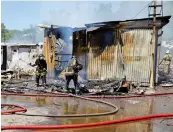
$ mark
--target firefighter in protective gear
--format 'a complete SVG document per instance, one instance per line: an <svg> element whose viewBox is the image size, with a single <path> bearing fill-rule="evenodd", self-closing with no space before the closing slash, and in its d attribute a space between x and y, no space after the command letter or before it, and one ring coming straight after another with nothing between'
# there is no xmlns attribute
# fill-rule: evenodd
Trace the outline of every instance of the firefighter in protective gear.
<svg viewBox="0 0 173 132"><path fill-rule="evenodd" d="M170 72L170 66L172 58L171 54L170 53L168 49L166 52L166 53L163 58L162 61L164 61L164 73L169 74Z"/></svg>
<svg viewBox="0 0 173 132"><path fill-rule="evenodd" d="M66 85L66 87L65 91L69 92L69 84L71 80L73 80L75 88L75 92L77 92L79 90L78 87L78 74L79 70L81 70L81 67L80 69L78 68L77 68L79 64L76 57L74 56L72 56L71 60L70 60L66 69L65 70Z"/></svg>
<svg viewBox="0 0 173 132"><path fill-rule="evenodd" d="M38 58L35 62L36 63L31 66L37 66L36 69L36 73L35 71L36 77L36 85L39 86L39 81L41 77L42 81L42 84L45 85L46 85L46 80L47 68L47 64L45 60L43 55L41 53Z"/></svg>

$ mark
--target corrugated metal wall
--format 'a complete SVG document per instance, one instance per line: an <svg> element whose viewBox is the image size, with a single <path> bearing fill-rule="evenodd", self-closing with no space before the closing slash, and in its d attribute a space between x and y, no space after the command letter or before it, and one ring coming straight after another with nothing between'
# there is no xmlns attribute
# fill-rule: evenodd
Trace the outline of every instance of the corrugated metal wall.
<svg viewBox="0 0 173 132"><path fill-rule="evenodd" d="M97 79L118 78L122 78L125 74L126 76L128 81L141 82L149 82L151 62L151 46L150 42L152 37L151 34L152 30L148 29L138 29L134 30L128 30L120 32L121 31L113 30L112 32L113 36L109 35L111 34L107 32L100 32L93 34L92 35L92 39L88 42L89 48L88 59L87 78L90 79ZM104 46L99 43L105 40L105 39L110 42L107 42ZM113 39L109 41L109 39L112 37ZM123 67L122 63L123 64L124 62L124 70ZM122 61L121 57L122 59L123 57L123 62ZM100 40L98 39L103 38Z"/></svg>
<svg viewBox="0 0 173 132"><path fill-rule="evenodd" d="M127 77L127 79L131 81L144 82L149 82L150 75L151 61L151 40L152 34L151 36L152 30L142 29L137 29L139 30L134 30L123 33L123 40L125 44L123 47L124 52L123 53L125 65L125 73ZM124 47L127 46L126 48Z"/></svg>
<svg viewBox="0 0 173 132"><path fill-rule="evenodd" d="M91 35L92 36L88 42L89 51L88 56L88 61L87 74L87 78L90 79L102 79L109 78L113 76L113 70L115 70L116 63L114 60L115 60L116 56L116 44L114 41L113 32L111 31L106 31L108 32L103 31L99 31ZM114 64L113 61L115 62Z"/></svg>

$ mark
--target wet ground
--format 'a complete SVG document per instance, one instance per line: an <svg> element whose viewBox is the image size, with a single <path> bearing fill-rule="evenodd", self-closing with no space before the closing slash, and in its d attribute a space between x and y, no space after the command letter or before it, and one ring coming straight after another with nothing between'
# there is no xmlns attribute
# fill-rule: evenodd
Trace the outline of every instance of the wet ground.
<svg viewBox="0 0 173 132"><path fill-rule="evenodd" d="M113 115L97 117L79 118L54 118L36 117L32 117L17 115L1 115L1 121L2 125L32 125L30 124L39 125L51 125L70 124L87 123L103 121L111 120L116 119L121 119L127 117L145 115L153 113L169 113L173 112L173 104L172 106L173 94L168 96L148 97L139 98L119 99L107 99L104 101L110 102L117 105L119 108L119 112ZM44 97L29 97L7 96L1 96L1 103L10 103L19 104L27 107L28 110L27 113L37 114L56 115L75 114L96 113L110 111L113 109L105 105L73 98L66 97L62 98L62 97L58 98ZM105 132L173 132L173 118L169 119L158 119L143 121L134 122L114 125L90 128L80 129L58 130L44 130L46 132ZM173 88L166 88L161 91L173 91ZM43 132L43 130L33 130L35 132ZM20 130L23 131L25 130Z"/></svg>

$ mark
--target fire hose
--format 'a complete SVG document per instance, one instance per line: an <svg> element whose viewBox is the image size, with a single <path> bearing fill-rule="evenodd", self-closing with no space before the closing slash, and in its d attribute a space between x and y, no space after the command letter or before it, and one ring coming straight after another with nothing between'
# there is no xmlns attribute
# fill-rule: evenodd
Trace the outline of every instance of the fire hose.
<svg viewBox="0 0 173 132"><path fill-rule="evenodd" d="M34 126L32 125L28 126L24 125L12 126L1 126L1 130L18 129L64 129L77 128L81 128L90 127L99 126L115 124L128 122L135 121L150 119L155 118L172 117L173 117L173 113L163 113L159 114L155 114L140 116L134 117L130 117L122 119L117 120L113 120L101 122L92 123L84 124L76 124L64 125L60 125L38 126ZM110 96L112 97L107 96L110 98L127 98L140 97L155 96L168 95L173 94L173 92L168 92L170 93L157 93L145 95L141 95L127 96ZM54 97L63 97L61 96L67 97L72 96L74 95L51 95ZM18 94L2 93L0 94L5 95L18 95ZM33 94L26 94L29 96L37 96L39 95ZM73 97L80 97L82 99L86 99L86 97L76 96L76 95ZM94 96L94 98L100 98L100 96ZM91 97L92 96L87 96L87 101L89 97L90 99ZM21 96L25 96L25 94L19 94ZM46 96L51 96L49 95L43 94ZM94 100L97 102L100 100ZM119 110L117 108L117 111L115 113ZM75 117L74 114L73 116Z"/></svg>
<svg viewBox="0 0 173 132"><path fill-rule="evenodd" d="M27 110L25 107L14 104L1 104L1 107L8 106L21 108L16 110L11 110L1 111L2 116L4 114L8 114L13 113L13 114L17 112L26 112Z"/></svg>
<svg viewBox="0 0 173 132"><path fill-rule="evenodd" d="M143 120L156 118L171 117L173 116L173 113L168 113L164 114L155 114L147 115L143 116L131 117L126 118L117 120L113 120L101 122L90 123L86 124L78 124L62 125L48 125L50 126L43 125L45 126L41 126L27 125L29 126L24 125L8 126L1 126L1 130L5 130L20 129L64 129L81 128L91 127L102 126L109 125L113 124L124 123L128 122L137 121Z"/></svg>
<svg viewBox="0 0 173 132"><path fill-rule="evenodd" d="M81 99L95 102L107 105L108 106L113 108L115 110L108 112L101 113L87 114L77 114L73 115L75 114L61 115L49 115L33 114L28 114L16 113L14 113L18 115L31 116L36 116L47 117L58 118L62 118L67 117L65 118L76 117L87 117L98 116L102 116L114 114L118 112L118 107L112 104L105 101L93 99L88 98L75 95L69 94L67 94L71 97L81 98L79 99Z"/></svg>
<svg viewBox="0 0 173 132"><path fill-rule="evenodd" d="M81 97L92 98L103 98L112 99L127 98L143 97L156 96L172 95L173 95L173 92L163 92L165 93L161 92L159 92L157 93L146 94L140 95L141 94L126 96L116 96L112 95L114 96L110 95L111 96L107 95L99 95L93 96L95 95L89 96L85 95ZM64 93L55 93L51 94L51 92L46 92L49 94L25 94L13 93L5 92L1 92L1 95L5 95L18 96L29 96L44 97L69 97L69 95Z"/></svg>

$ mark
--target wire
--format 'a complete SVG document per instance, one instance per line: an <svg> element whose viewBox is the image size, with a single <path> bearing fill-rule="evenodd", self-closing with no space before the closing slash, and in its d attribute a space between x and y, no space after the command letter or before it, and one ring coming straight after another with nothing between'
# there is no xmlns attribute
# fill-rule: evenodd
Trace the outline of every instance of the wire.
<svg viewBox="0 0 173 132"><path fill-rule="evenodd" d="M131 19L133 19L137 16L147 7L149 7L147 6L153 2L152 0L151 2L150 2L143 8Z"/></svg>

